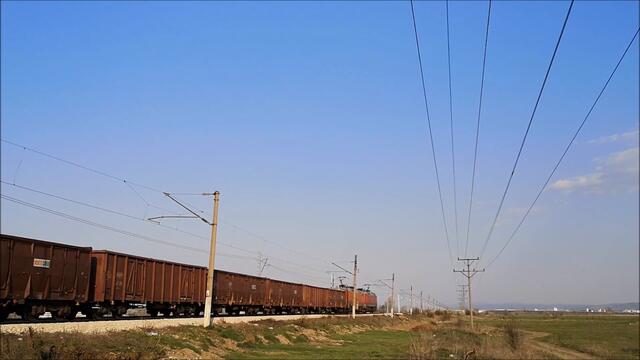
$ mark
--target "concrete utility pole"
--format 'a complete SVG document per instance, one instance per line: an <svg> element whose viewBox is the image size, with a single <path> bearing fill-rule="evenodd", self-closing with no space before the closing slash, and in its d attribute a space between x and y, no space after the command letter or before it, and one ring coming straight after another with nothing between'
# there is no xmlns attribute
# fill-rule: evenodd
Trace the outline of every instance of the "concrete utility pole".
<svg viewBox="0 0 640 360"><path fill-rule="evenodd" d="M393 318L394 314L394 301L395 283L395 273L392 273L392 277L391 296L391 318Z"/></svg>
<svg viewBox="0 0 640 360"><path fill-rule="evenodd" d="M172 196L173 195L165 191L163 194L189 212L192 215L165 215L148 218L147 220L155 220L173 218L193 218L198 219L211 226L211 235L209 259L209 264L207 278L205 299L204 320L204 326L207 327L211 325L211 318L212 298L214 290L214 268L217 232L218 218L219 194L220 192L216 191L212 193L191 194L193 195L214 196L213 213L213 217L212 222L210 222Z"/></svg>
<svg viewBox="0 0 640 360"><path fill-rule="evenodd" d="M420 313L422 314L424 312L423 303L423 291L420 291Z"/></svg>
<svg viewBox="0 0 640 360"><path fill-rule="evenodd" d="M386 305L386 313L390 312L389 311L389 302L390 302L388 298L385 305Z"/></svg>
<svg viewBox="0 0 640 360"><path fill-rule="evenodd" d="M391 294L388 298L387 312L389 313L392 318L393 316L393 306L394 308L393 300L394 294L395 278L395 274L392 274L392 278L390 279L380 279L376 281L381 285L385 286L391 290ZM385 281L392 281L392 286L388 285Z"/></svg>
<svg viewBox="0 0 640 360"><path fill-rule="evenodd" d="M410 289L410 310L409 312L411 316L413 313L413 288L411 284Z"/></svg>
<svg viewBox="0 0 640 360"><path fill-rule="evenodd" d="M217 235L218 216L219 198L219 193L217 190L214 194L214 201L213 220L211 224L211 235L209 259L209 265L207 279L207 286L205 302L204 317L204 327L209 327L211 324L211 317L212 301L214 286L214 274L215 254Z"/></svg>
<svg viewBox="0 0 640 360"><path fill-rule="evenodd" d="M462 261L466 263L466 269L457 270L455 269L452 271L459 272L467 278L467 286L468 302L470 314L470 322L471 330L474 331L473 310L471 291L471 278L479 272L484 272L485 269L478 270L474 268L471 270L471 265L474 261L478 261L480 259L478 257L474 258L458 258L458 261Z"/></svg>
<svg viewBox="0 0 640 360"><path fill-rule="evenodd" d="M357 305L356 296L356 276L358 268L357 267L357 255L355 255L353 272L346 269L339 265L334 262L332 262L333 265L339 268L343 271L349 274L353 274L353 297L352 314L352 318L356 319L355 318L355 314Z"/></svg>
<svg viewBox="0 0 640 360"><path fill-rule="evenodd" d="M353 298L352 313L352 317L354 320L356 316L357 298L356 284L357 266L357 255L356 253L354 260L353 281Z"/></svg>

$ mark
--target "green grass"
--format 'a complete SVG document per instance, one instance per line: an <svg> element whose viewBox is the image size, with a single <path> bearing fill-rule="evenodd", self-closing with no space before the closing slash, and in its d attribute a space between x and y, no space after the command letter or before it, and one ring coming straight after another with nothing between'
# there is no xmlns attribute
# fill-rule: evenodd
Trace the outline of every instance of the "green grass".
<svg viewBox="0 0 640 360"><path fill-rule="evenodd" d="M238 331L233 327L227 326L222 326L215 327L214 325L213 330L213 331L223 338L232 339L230 340L238 341L238 342L243 340L244 336Z"/></svg>
<svg viewBox="0 0 640 360"><path fill-rule="evenodd" d="M579 316L575 315L553 316L542 314L527 314L507 317L496 315L484 315L477 317L483 331L470 332L464 321L454 318L448 322L442 322L442 317L435 318L421 317L389 319L384 317L354 320L343 318L308 319L286 322L272 322L264 321L248 324L225 324L206 329L196 326L185 326L151 330L145 329L98 334L62 333L34 333L19 335L4 334L0 339L0 359L44 358L88 360L98 358L129 359L155 359L171 356L208 358L221 355L231 359L395 359L403 358L424 359L460 359L473 350L477 359L551 359L559 355L552 351L548 354L531 344L531 336L525 336L519 346L510 345L504 325L512 321L517 329L547 334L535 341L545 341L559 346L592 354L597 358L640 359L639 342L639 316Z"/></svg>
<svg viewBox="0 0 640 360"><path fill-rule="evenodd" d="M411 334L405 331L394 331L374 330L353 334L331 336L332 339L343 343L332 345L318 345L303 341L295 341L290 345L276 343L268 344L254 344L250 347L245 347L243 352L230 353L226 358L233 359L374 359L407 358Z"/></svg>
<svg viewBox="0 0 640 360"><path fill-rule="evenodd" d="M568 315L554 316L547 314L519 314L514 316L521 329L525 330L548 333L549 335L539 339L553 344L605 358L626 359L640 359L640 317L636 316L590 315ZM488 315L478 317L478 323L493 326L502 326L506 321L504 317Z"/></svg>

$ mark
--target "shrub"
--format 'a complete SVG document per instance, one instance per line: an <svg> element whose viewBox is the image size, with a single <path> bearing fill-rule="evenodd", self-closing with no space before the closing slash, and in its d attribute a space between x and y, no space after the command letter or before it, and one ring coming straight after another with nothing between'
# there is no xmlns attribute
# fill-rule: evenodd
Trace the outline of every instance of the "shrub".
<svg viewBox="0 0 640 360"><path fill-rule="evenodd" d="M523 335L516 320L512 318L506 320L505 324L503 326L503 330L506 337L507 342L512 349L513 350L517 350L521 346L523 339Z"/></svg>
<svg viewBox="0 0 640 360"><path fill-rule="evenodd" d="M442 311L441 316L441 320L443 321L447 321L451 319L451 313L448 311Z"/></svg>

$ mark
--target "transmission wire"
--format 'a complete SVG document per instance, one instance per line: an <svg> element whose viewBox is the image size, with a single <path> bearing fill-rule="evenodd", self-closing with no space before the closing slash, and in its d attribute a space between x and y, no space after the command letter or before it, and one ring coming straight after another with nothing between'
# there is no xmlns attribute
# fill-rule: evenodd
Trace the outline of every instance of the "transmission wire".
<svg viewBox="0 0 640 360"><path fill-rule="evenodd" d="M432 132L431 122L430 118L424 74L422 60L419 43L419 39L417 29L415 15L413 0L410 1L414 33L420 72L421 82L424 102L426 113L429 137L431 146L432 154L435 170L438 191L444 228L449 256L450 265L453 267L453 262L451 253L451 249L446 219L442 194L439 175L436 156Z"/></svg>
<svg viewBox="0 0 640 360"><path fill-rule="evenodd" d="M476 130L473 165L470 197L466 236L465 253L465 257L467 257L468 247L469 244L470 228L472 212L473 199L475 187L475 181L477 162L479 134L481 114L482 108L483 92L485 76L486 60L489 31L491 12L491 8L492 2L489 0L488 5L488 11L485 35L481 82L480 89L480 94Z"/></svg>
<svg viewBox="0 0 640 360"><path fill-rule="evenodd" d="M505 244L494 258L490 261L486 267L492 265L503 252L513 239L523 224L547 186L553 176L568 152L577 137L596 106L627 53L633 43L637 37L640 29L638 29L624 51L605 83L590 108L585 117L577 129L550 173L541 187L533 201L517 226L510 236Z"/></svg>
<svg viewBox="0 0 640 360"><path fill-rule="evenodd" d="M563 24L562 28L557 41L551 58L542 84L535 103L529 122L522 140L511 172L494 218L491 226L479 256L482 257L485 251L493 232L502 208L513 178L529 132L534 118L551 69L553 64L570 15L575 0L572 0L568 8Z"/></svg>

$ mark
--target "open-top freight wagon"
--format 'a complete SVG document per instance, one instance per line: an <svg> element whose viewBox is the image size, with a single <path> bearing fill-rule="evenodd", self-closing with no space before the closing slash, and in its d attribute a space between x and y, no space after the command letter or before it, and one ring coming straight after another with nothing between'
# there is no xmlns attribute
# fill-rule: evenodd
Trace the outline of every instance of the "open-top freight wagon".
<svg viewBox="0 0 640 360"><path fill-rule="evenodd" d="M109 314L115 318L121 317L128 309L144 304L151 316L197 316L203 312L205 299L207 268L102 250L93 250L89 247L80 247L2 234L0 238L0 320L4 320L10 313L15 312L26 320L33 320L48 311L56 319L73 319L79 311L91 318L99 318ZM347 313L352 305L353 289L331 289L224 271L216 270L214 274L213 312L233 314L324 313ZM356 293L359 313L376 311L377 301L375 294L359 289Z"/></svg>
<svg viewBox="0 0 640 360"><path fill-rule="evenodd" d="M91 248L67 245L6 235L0 235L0 320L4 320L10 312L15 312L20 315L26 320L31 321L48 310L54 318L74 318L79 305L89 303L90 276L91 272Z"/></svg>

